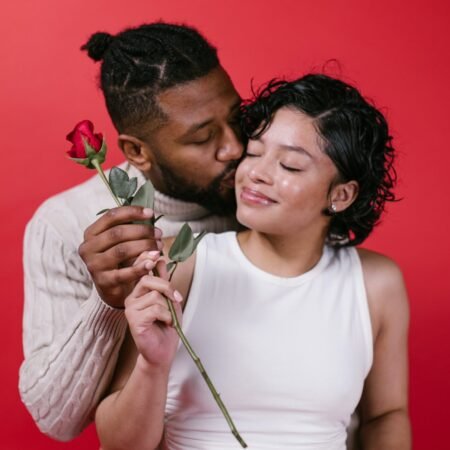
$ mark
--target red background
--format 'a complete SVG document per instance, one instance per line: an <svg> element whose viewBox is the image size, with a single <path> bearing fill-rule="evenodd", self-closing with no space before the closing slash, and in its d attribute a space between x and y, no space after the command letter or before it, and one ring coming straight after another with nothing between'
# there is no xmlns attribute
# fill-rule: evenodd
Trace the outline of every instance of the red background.
<svg viewBox="0 0 450 450"><path fill-rule="evenodd" d="M256 85L276 75L298 76L334 57L340 62L340 71L346 80L353 81L385 111L390 121L400 155L398 162L400 203L391 205L384 222L365 246L391 255L403 268L410 296L412 317L410 343L411 365L411 411L416 449L448 449L447 439L449 393L450 294L448 265L450 201L449 177L450 33L450 3L446 0L409 1L391 0L328 0L226 1L63 0L22 1L3 3L0 21L0 117L3 164L1 172L1 222L3 249L0 274L2 290L1 359L1 449L94 449L98 447L93 427L72 443L58 443L40 434L19 399L17 388L17 374L21 359L22 270L21 265L23 228L35 209L45 198L87 178L92 174L65 159L65 135L77 121L88 117L108 136L110 149L109 165L120 161L120 153L115 146L116 135L106 114L101 95L96 86L97 66L78 49L92 32L100 30L115 32L125 27L159 19L184 22L197 26L218 48L223 63L243 96L249 96L250 78Z"/></svg>

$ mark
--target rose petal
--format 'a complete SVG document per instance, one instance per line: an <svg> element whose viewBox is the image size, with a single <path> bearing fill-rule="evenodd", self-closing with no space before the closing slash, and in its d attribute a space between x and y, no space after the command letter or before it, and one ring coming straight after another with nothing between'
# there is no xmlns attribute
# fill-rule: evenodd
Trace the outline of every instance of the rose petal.
<svg viewBox="0 0 450 450"><path fill-rule="evenodd" d="M72 150L77 156L75 157L80 158L85 158L87 157L83 141L83 134L81 133L77 130L75 130L72 137L72 141L73 145Z"/></svg>
<svg viewBox="0 0 450 450"><path fill-rule="evenodd" d="M100 133L94 134L94 127L93 123L89 120L83 120L76 124L74 128L65 138L74 145L67 153L73 157L82 158L86 158L87 154L84 146L84 142L87 142L94 151L98 153L101 149L103 141L103 135Z"/></svg>
<svg viewBox="0 0 450 450"><path fill-rule="evenodd" d="M88 138L89 144L90 142L91 147L93 147L96 152L99 152L102 146L103 136L101 133L96 133L98 134L95 134L91 137Z"/></svg>
<svg viewBox="0 0 450 450"><path fill-rule="evenodd" d="M79 158L83 159L87 157L86 156L83 152L83 154L80 154L75 146L73 146L67 153L70 157L75 158Z"/></svg>
<svg viewBox="0 0 450 450"><path fill-rule="evenodd" d="M67 133L66 140L69 140L67 141L72 142L73 136L75 131L73 129L68 135Z"/></svg>
<svg viewBox="0 0 450 450"><path fill-rule="evenodd" d="M86 135L93 135L94 130L94 126L92 122L89 120L84 120L80 122L75 126L75 129L80 131L81 132Z"/></svg>
<svg viewBox="0 0 450 450"><path fill-rule="evenodd" d="M67 141L73 142L73 137L75 133L75 132L80 131L88 135L93 133L93 129L94 129L92 122L88 120L83 120L76 124L74 128L66 137Z"/></svg>

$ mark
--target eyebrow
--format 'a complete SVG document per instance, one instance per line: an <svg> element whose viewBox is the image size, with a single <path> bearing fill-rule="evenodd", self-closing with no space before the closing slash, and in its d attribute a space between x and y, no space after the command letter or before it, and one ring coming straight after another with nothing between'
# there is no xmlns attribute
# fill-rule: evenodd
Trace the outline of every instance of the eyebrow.
<svg viewBox="0 0 450 450"><path fill-rule="evenodd" d="M314 160L315 159L311 153L304 148L300 146L290 145L287 144L278 145L280 149L296 152L304 155ZM262 143L264 143L264 137L260 137L256 140L258 140Z"/></svg>
<svg viewBox="0 0 450 450"><path fill-rule="evenodd" d="M203 128L213 122L213 119L209 119L204 121L203 122L191 125L185 133L183 133L182 137L185 137L191 134L193 134L200 129Z"/></svg>
<svg viewBox="0 0 450 450"><path fill-rule="evenodd" d="M191 125L185 133L183 133L182 138L190 135L210 124L214 121L214 118L210 118L202 122ZM229 114L232 114L236 112L239 108L241 104L241 100L240 98L230 107Z"/></svg>
<svg viewBox="0 0 450 450"><path fill-rule="evenodd" d="M307 151L307 150L300 146L286 145L281 145L280 148L285 149L289 151L292 151L300 153L305 155L312 159L314 159L314 158L311 153Z"/></svg>

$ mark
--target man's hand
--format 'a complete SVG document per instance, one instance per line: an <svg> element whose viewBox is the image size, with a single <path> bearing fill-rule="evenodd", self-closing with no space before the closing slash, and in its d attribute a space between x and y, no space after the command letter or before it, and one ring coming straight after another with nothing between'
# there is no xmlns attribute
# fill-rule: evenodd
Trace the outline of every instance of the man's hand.
<svg viewBox="0 0 450 450"><path fill-rule="evenodd" d="M110 210L88 227L84 234L84 241L79 248L79 253L92 277L97 290L103 301L114 307L123 307L125 298L132 290L136 282L144 275L148 273L148 261L144 258L135 259L145 251L159 251L162 247L161 238L162 234L160 230L145 224L135 224L131 222L146 220L152 217L153 213L151 209L134 206L124 206Z"/></svg>

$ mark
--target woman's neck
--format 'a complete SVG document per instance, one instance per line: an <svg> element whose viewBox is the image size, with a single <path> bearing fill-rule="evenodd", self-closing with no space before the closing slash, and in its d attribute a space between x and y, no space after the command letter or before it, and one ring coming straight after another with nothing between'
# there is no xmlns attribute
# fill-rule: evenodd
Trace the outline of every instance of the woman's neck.
<svg viewBox="0 0 450 450"><path fill-rule="evenodd" d="M238 241L242 250L246 256L254 265L267 272L280 277L293 277L298 276L312 269L318 262L322 254L325 241L326 235L320 236L304 238L300 236L289 236L269 235L253 230L247 230L238 234Z"/></svg>

